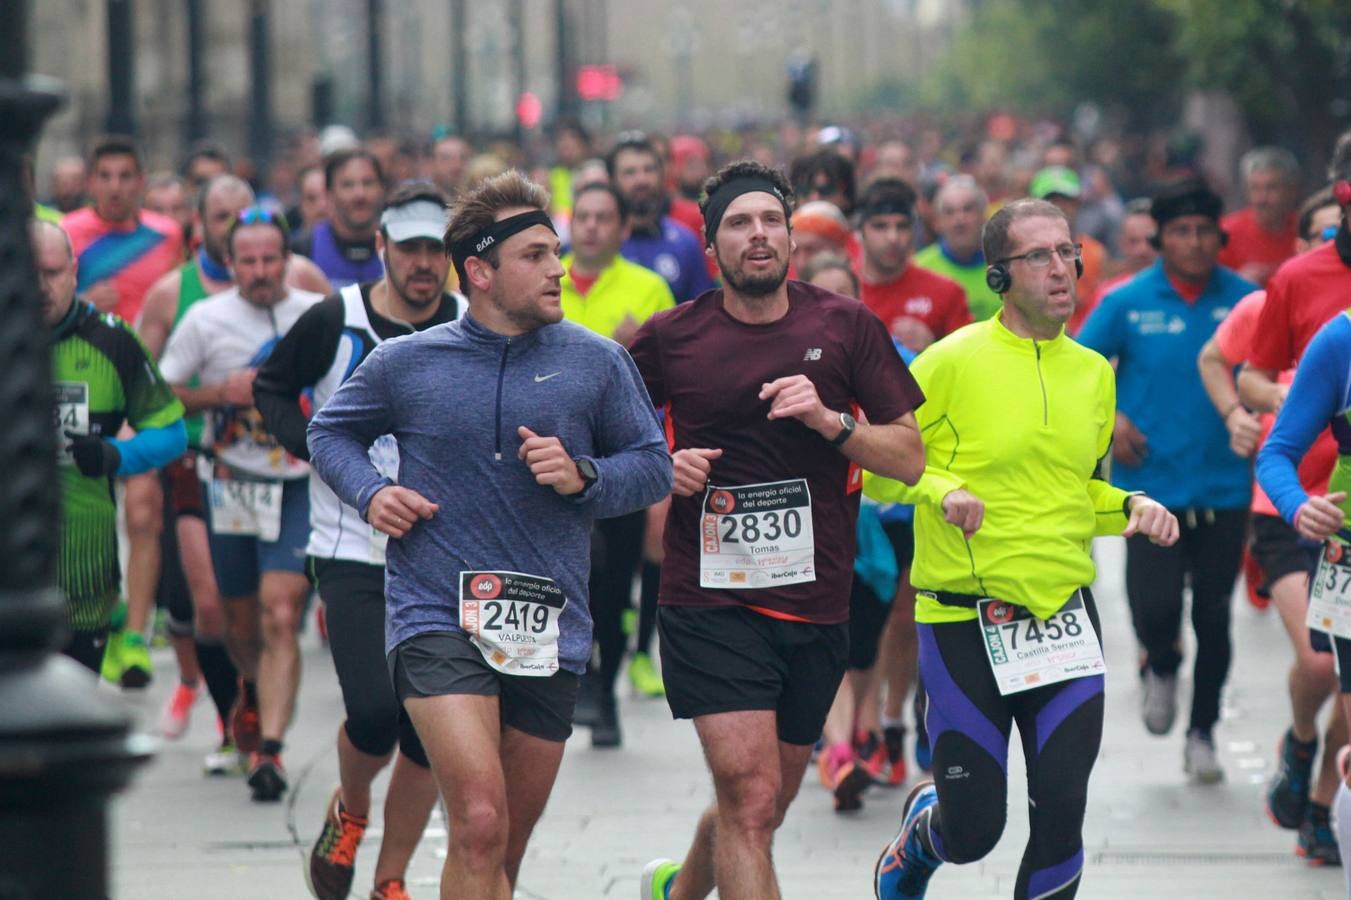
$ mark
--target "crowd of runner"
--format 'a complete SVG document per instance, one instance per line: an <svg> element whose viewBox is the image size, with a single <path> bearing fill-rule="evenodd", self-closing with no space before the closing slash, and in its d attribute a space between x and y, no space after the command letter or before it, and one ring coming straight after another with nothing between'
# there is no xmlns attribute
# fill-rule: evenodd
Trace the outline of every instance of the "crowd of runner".
<svg viewBox="0 0 1351 900"><path fill-rule="evenodd" d="M934 129L861 137L843 128L782 128L775 141L622 133L603 141L562 122L547 160L441 133L425 146L333 128L299 143L259 181L215 144L196 145L178 172L151 173L133 139L107 135L43 175L31 233L51 341L62 516L58 578L69 605L68 655L123 691L147 687L157 619L174 651L179 678L158 723L165 738L180 739L203 692L219 727L203 772L242 778L255 802L276 802L289 790L284 755L300 677L299 633L311 617L331 653L346 719L333 723L340 776L304 871L319 900L348 897L378 775L390 767L371 900L406 898L405 873L439 795L450 823L441 897L508 898L575 725L599 749L624 746L616 689L621 677L695 726L714 790L684 853L634 873L644 900L778 897L772 840L812 763L836 814L885 801L900 818L872 873L878 898L922 898L938 867L983 859L1002 835L1013 724L1026 757L1031 833L1013 891L1016 898L1072 898L1084 872L1082 827L1103 727L1105 670L1094 581L1122 578L1138 645L1140 719L1153 736L1174 733L1185 644L1194 647L1178 777L1213 785L1226 777L1216 745L1236 589L1258 608L1274 606L1290 638L1289 707L1265 810L1310 864L1339 865L1351 846L1347 718L1351 678L1351 132L1335 143L1328 172L1308 172L1288 150L1258 146L1240 160L1243 207L1227 212L1215 180L1176 148L1128 159L1121 141L1081 145L1053 128L1001 129L955 154ZM1089 548L1095 535L1125 535L1125 572L1098 572Z"/></svg>

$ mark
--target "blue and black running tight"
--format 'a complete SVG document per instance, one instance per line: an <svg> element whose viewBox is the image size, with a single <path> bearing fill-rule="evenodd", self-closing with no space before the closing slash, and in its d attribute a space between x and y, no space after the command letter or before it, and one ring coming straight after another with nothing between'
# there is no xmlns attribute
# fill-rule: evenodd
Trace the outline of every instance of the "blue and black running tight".
<svg viewBox="0 0 1351 900"><path fill-rule="evenodd" d="M1077 893L1084 857L1082 835L1089 777L1100 747L1104 715L1103 676L1075 679L1002 697L991 672L978 622L973 621L918 626L919 666L926 693L925 720L933 752L933 770L939 801L929 813L928 837L936 855L944 861L963 864L981 859L995 847L1005 827L1007 799L1007 753L1012 723L1017 722L1027 764L1030 834L1015 885L1016 900L1066 900ZM1089 591L1083 590L1084 603L1097 634L1101 635L1097 611Z"/></svg>

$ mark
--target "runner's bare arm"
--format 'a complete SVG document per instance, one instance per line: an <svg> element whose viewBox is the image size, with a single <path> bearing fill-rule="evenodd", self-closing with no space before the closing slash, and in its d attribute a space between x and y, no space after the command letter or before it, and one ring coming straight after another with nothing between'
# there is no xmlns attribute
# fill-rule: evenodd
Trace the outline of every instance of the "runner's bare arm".
<svg viewBox="0 0 1351 900"><path fill-rule="evenodd" d="M1234 363L1228 360L1220 349L1217 340L1213 337L1206 342L1198 356L1197 363L1203 386L1230 434L1230 446L1236 454L1247 459L1255 452L1260 431L1260 423L1257 417L1248 411L1240 400L1233 375Z"/></svg>
<svg viewBox="0 0 1351 900"><path fill-rule="evenodd" d="M1237 391L1244 404L1254 411L1275 413L1279 411L1287 392L1288 388L1277 383L1275 370L1256 368L1246 362L1237 377Z"/></svg>
<svg viewBox="0 0 1351 900"><path fill-rule="evenodd" d="M839 449L849 460L870 471L914 486L924 471L924 449L914 414L908 413L891 422L878 424L859 422L854 432ZM812 381L804 375L794 375L778 379L763 386L759 396L771 401L769 419L796 418L828 440L836 439L843 427L839 411L830 410L822 403Z"/></svg>
<svg viewBox="0 0 1351 900"><path fill-rule="evenodd" d="M287 269L286 282L288 286L303 290L311 291L326 296L334 291L331 284L316 264L306 256L293 253L289 259Z"/></svg>
<svg viewBox="0 0 1351 900"><path fill-rule="evenodd" d="M223 382L215 385L199 387L190 387L182 385L173 385L173 390L183 404L187 413L191 413L226 405L249 407L253 405L252 385L257 372L253 368L230 373Z"/></svg>
<svg viewBox="0 0 1351 900"><path fill-rule="evenodd" d="M178 303L178 295L181 284L181 272L177 268L158 279L147 293L137 327L137 331L151 358L158 360L163 352L173 325Z"/></svg>

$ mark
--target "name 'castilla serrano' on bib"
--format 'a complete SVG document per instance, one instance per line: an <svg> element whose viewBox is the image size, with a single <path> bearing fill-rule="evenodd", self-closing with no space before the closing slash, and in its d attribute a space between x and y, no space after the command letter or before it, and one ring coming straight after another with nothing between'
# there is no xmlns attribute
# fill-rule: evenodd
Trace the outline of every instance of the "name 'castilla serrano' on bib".
<svg viewBox="0 0 1351 900"><path fill-rule="evenodd" d="M810 492L805 478L730 487L707 486L705 493L701 521L700 586L705 587L736 589L755 589L816 580L815 553Z"/></svg>
<svg viewBox="0 0 1351 900"><path fill-rule="evenodd" d="M1104 674L1105 666L1101 646L1084 604L1081 592L1077 591L1056 613L1045 619L1038 619L1028 608L996 599L983 599L978 602L979 624L983 631L985 651L1001 695L1007 695L1080 677Z"/></svg>
<svg viewBox="0 0 1351 900"><path fill-rule="evenodd" d="M557 583L546 577L507 571L462 571L460 578L459 623L491 667L505 674L546 677L558 671L559 618L566 604L566 597Z"/></svg>

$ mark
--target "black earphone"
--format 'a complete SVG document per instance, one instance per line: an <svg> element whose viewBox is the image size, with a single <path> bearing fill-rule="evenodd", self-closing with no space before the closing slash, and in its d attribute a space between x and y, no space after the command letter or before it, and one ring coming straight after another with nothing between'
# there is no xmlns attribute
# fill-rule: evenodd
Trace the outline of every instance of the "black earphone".
<svg viewBox="0 0 1351 900"><path fill-rule="evenodd" d="M1012 286L1012 277L1011 272L1005 262L997 262L987 267L985 275L986 284L994 293L1004 295ZM1083 258L1076 258L1075 262L1076 278L1082 278L1084 270Z"/></svg>

